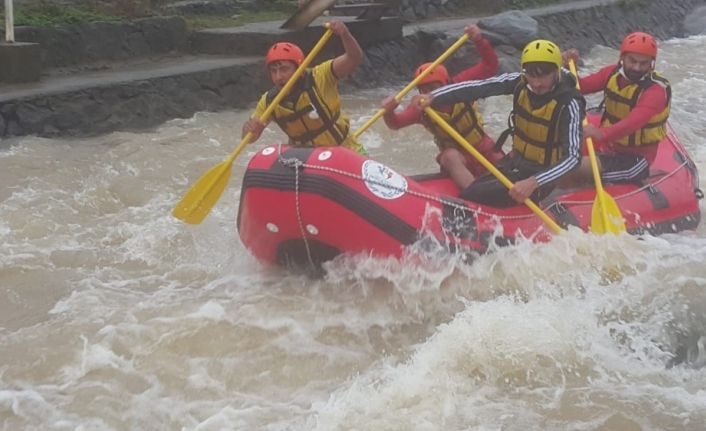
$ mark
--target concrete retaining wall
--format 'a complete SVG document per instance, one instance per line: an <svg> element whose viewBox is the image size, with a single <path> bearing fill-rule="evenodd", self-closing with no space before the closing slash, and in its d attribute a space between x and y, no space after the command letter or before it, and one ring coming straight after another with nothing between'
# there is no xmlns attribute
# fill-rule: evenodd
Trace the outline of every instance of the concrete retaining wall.
<svg viewBox="0 0 706 431"><path fill-rule="evenodd" d="M575 47L583 52L598 44L617 48L625 35L633 31L643 30L651 33L660 39L685 36L684 21L691 11L706 4L706 0L676 0L670 1L648 0L625 0L610 5L596 6L583 9L562 11L532 17L538 21L538 37L554 40L563 48ZM412 73L421 62L434 60L462 34L461 27L449 33L420 31L401 40L387 42L366 50L366 62L353 76L346 85L369 88L409 81ZM519 50L523 47L509 45L493 41L500 60L500 72L519 71ZM457 72L477 62L479 58L474 49L464 47L445 64L452 74ZM482 28L483 19L479 23Z"/></svg>
<svg viewBox="0 0 706 431"><path fill-rule="evenodd" d="M117 61L140 57L149 57L188 49L188 34L184 20L178 17L142 19L130 22L112 23L105 22L76 25L64 25L49 27L16 27L15 32L15 40L23 42L35 42L40 44L42 53L42 64L45 69L59 67L68 67L103 61Z"/></svg>
<svg viewBox="0 0 706 431"><path fill-rule="evenodd" d="M0 131L3 136L21 135L58 136L80 136L100 134L118 130L139 130L149 128L174 118L188 118L198 111L215 111L249 106L261 93L261 88L267 85L261 64L244 64L185 74L181 74L146 80L137 80L111 86L97 86L77 91L0 103Z"/></svg>
<svg viewBox="0 0 706 431"><path fill-rule="evenodd" d="M131 130L152 127L172 118L187 118L199 111L211 111L252 106L268 84L258 57L248 64L145 80L129 81L109 86L98 86L66 93L38 96L0 102L0 136L27 135L56 136L87 135L127 129ZM555 39L563 47L574 46L584 50L598 43L616 47L626 33L640 29L647 30L662 38L683 36L683 20L696 7L706 4L706 0L626 0L619 4L535 16L539 24L539 36ZM100 37L91 35L101 32L101 26L95 25L88 30L65 30L70 35L58 42L41 32L46 39L34 39L47 44L48 63L66 65L100 58L101 53L107 53L111 59L126 58L136 53L163 52L182 48L187 35L176 21L163 28L141 23L119 29L112 28ZM407 37L401 37L367 47L365 63L343 86L344 91L408 82L416 66L423 61L433 59L460 36L460 32L454 29L454 34L421 31ZM499 44L496 49L501 57L501 64L507 68L517 67L518 47ZM478 60L472 49L467 49L446 64L453 73ZM75 47L61 46L73 37L86 50L73 54ZM98 44L98 40L108 41L110 49L90 49ZM159 28L166 34L151 34Z"/></svg>

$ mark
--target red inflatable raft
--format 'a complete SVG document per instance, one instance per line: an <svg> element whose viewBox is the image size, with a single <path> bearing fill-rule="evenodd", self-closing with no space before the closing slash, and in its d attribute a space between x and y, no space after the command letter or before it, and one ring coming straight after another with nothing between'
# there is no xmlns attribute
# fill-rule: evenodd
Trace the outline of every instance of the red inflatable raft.
<svg viewBox="0 0 706 431"><path fill-rule="evenodd" d="M459 190L449 178L440 175L404 176L383 164L340 147L296 148L285 146L270 146L259 151L250 162L243 181L238 218L239 233L245 246L261 261L289 266L317 265L342 253L364 253L376 256L401 256L405 248L426 235L432 235L452 250L485 250L490 242L510 243L519 235L539 241L546 241L553 235L539 218L524 205L504 209L485 206L458 198ZM661 142L648 179L638 184L606 184L605 189L616 201L624 217L629 232L658 234L697 228L700 221L698 173L688 154L670 129L669 136ZM574 225L588 231L595 192L593 188L557 191L539 204L560 226Z"/></svg>

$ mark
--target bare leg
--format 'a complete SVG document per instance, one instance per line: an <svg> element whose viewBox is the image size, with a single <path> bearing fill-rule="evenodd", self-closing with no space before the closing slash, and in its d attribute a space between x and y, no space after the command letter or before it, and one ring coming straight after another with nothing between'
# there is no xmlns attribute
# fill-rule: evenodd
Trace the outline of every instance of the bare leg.
<svg viewBox="0 0 706 431"><path fill-rule="evenodd" d="M466 189L475 179L473 175L465 165L465 159L461 152L454 148L450 148L443 151L438 159L440 165L445 172L447 172L457 186L462 190Z"/></svg>
<svg viewBox="0 0 706 431"><path fill-rule="evenodd" d="M594 184L593 175L589 157L584 155L580 160L580 164L578 168L564 177L558 180L557 187L562 188L568 188L584 186L588 184ZM600 159L597 159L599 169L599 173L601 170Z"/></svg>

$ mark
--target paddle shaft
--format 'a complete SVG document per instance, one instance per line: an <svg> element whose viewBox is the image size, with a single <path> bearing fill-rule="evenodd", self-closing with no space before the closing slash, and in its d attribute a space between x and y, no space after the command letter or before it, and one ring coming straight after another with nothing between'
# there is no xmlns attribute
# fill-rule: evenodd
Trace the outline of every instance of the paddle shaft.
<svg viewBox="0 0 706 431"><path fill-rule="evenodd" d="M205 173L187 192L172 212L174 216L187 223L196 224L200 223L206 216L220 196L230 177L232 163L253 137L253 133L248 132L242 139L239 145L230 153L228 157ZM280 102L289 92L295 83L332 35L331 29L327 28L321 38L308 54L273 100L267 107L258 120L266 124L274 110Z"/></svg>
<svg viewBox="0 0 706 431"><path fill-rule="evenodd" d="M453 128L435 111L431 107L427 107L424 112L430 117L461 145L468 151L490 172L504 185L510 189L515 185L491 163L475 148ZM556 233L562 232L562 228L531 200L528 198L522 202L528 207L552 230Z"/></svg>
<svg viewBox="0 0 706 431"><path fill-rule="evenodd" d="M428 67L424 70L412 81L393 98L399 103L406 94L417 86L419 82L425 78L428 74L432 72L434 68L444 61L469 39L468 35L464 33L464 34ZM352 137L357 138L385 113L385 109L379 109L366 123L353 133Z"/></svg>
<svg viewBox="0 0 706 431"><path fill-rule="evenodd" d="M264 123L268 121L274 109L278 106L280 102L289 92L314 58L321 50L332 34L332 30L327 28L323 35L292 75L289 80L278 93L259 118L260 121ZM250 131L242 139L240 143L226 160L232 160L236 158L242 150L249 142L253 135Z"/></svg>
<svg viewBox="0 0 706 431"><path fill-rule="evenodd" d="M596 190L597 199L601 208L602 221L604 231L610 231L608 224L609 221L605 196L605 192L603 188L601 177L591 136L586 138L586 143L593 176ZM569 58L569 69L576 79L576 88L580 90L579 80L574 60ZM584 126L588 124L588 119L584 116L583 123Z"/></svg>

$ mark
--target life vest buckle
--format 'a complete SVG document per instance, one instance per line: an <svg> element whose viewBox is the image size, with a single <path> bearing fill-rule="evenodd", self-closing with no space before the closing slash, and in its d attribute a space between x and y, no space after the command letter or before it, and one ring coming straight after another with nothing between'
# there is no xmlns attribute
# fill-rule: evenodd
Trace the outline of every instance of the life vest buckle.
<svg viewBox="0 0 706 431"><path fill-rule="evenodd" d="M704 198L704 193L701 189L697 188L695 188L694 191L695 195L698 200L700 200Z"/></svg>

